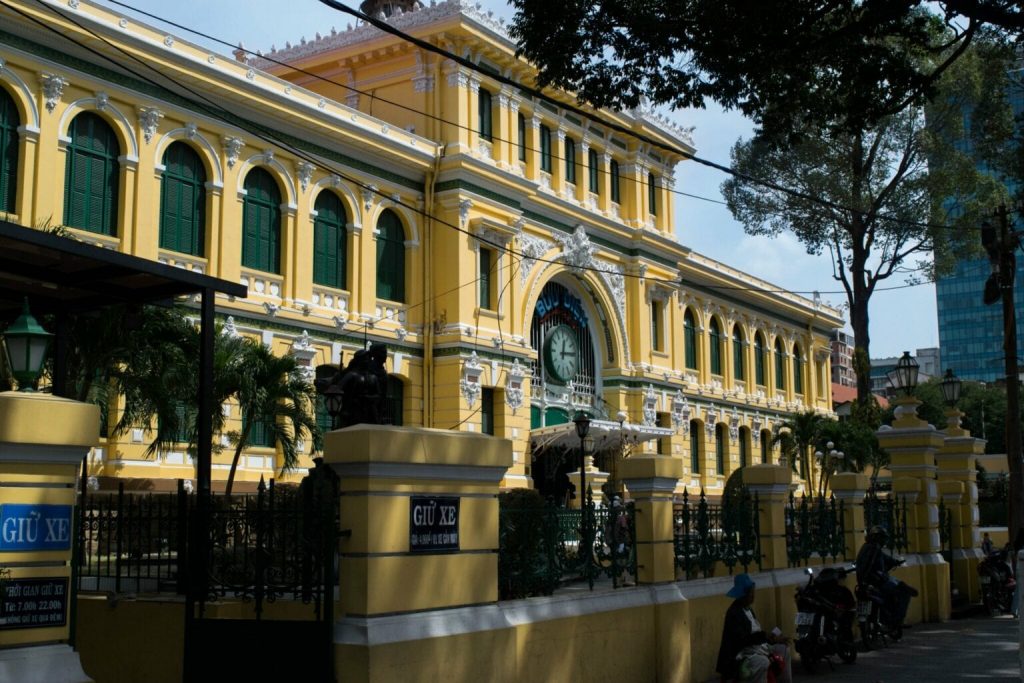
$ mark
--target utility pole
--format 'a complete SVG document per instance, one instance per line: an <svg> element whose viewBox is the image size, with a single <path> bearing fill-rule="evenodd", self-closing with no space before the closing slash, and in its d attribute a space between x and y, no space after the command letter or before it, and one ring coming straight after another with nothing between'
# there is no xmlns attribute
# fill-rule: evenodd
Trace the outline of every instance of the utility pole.
<svg viewBox="0 0 1024 683"><path fill-rule="evenodd" d="M982 224L982 243L989 256L993 271L986 283L984 300L987 305L1001 299L1003 318L1003 342L1007 404L1006 431L1006 452L1010 477L1008 528L1010 541L1014 542L1020 529L1024 528L1024 464L1022 460L1020 414L1020 395L1017 353L1016 319L1014 299L1014 285L1016 266L1016 253L1020 234L1010 229L1008 213L1005 205L1001 205L997 214L999 221L998 231L988 221Z"/></svg>

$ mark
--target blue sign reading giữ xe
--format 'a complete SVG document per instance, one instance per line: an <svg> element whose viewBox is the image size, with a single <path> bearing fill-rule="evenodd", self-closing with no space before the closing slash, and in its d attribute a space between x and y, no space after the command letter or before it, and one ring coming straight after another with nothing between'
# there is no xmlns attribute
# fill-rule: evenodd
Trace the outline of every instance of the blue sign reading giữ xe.
<svg viewBox="0 0 1024 683"><path fill-rule="evenodd" d="M26 504L1 504L0 509L0 552L25 551L46 551L69 550L71 546L71 523L72 505Z"/></svg>

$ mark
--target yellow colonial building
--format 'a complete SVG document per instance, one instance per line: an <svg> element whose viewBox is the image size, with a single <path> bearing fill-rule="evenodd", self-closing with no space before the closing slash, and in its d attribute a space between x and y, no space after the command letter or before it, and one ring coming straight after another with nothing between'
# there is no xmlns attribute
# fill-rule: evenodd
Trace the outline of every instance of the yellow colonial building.
<svg viewBox="0 0 1024 683"><path fill-rule="evenodd" d="M25 227L64 224L77 239L248 285L247 299L217 299L225 334L256 335L280 354L295 354L307 367L346 361L368 341L387 343L391 418L397 424L489 433L512 440L514 460L503 487L537 486L559 495L569 485L567 449L579 445L569 421L578 410L592 415L600 442L592 469L597 482L622 451L659 453L683 460L685 485L719 493L729 473L746 463L772 461L771 432L787 414L808 409L830 414L829 336L842 322L837 311L773 286L688 249L674 207L675 168L696 150L690 132L646 111L576 113L572 95L552 90L538 98L496 77L531 86L535 75L496 20L464 1L380 3L391 26L475 63L472 69L365 24L260 55L223 55L85 0L12 0L0 10L0 210ZM119 439L100 434L89 467L101 487L123 477L160 487L195 474L185 447L144 457L150 437L142 427ZM244 483L282 474L273 442L248 448L237 476ZM226 480L231 449L214 455L213 480ZM223 406L230 424L241 424L237 406Z"/></svg>

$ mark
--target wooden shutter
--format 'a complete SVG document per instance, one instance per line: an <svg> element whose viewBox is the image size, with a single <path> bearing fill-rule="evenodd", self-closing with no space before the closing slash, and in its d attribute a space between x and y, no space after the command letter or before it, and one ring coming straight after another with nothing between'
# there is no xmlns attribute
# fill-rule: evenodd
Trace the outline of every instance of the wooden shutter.
<svg viewBox="0 0 1024 683"><path fill-rule="evenodd" d="M314 282L323 285L343 289L346 282L346 216L340 199L332 192L324 191L318 196L315 206L317 217L314 223Z"/></svg>
<svg viewBox="0 0 1024 683"><path fill-rule="evenodd" d="M378 221L377 256L377 297L403 303L405 297L404 284L405 258L404 229L396 214L389 210L384 210Z"/></svg>
<svg viewBox="0 0 1024 683"><path fill-rule="evenodd" d="M205 170L197 153L184 142L176 142L169 146L163 157L164 169L161 182L160 247L192 255L200 256L204 254L205 234Z"/></svg>
<svg viewBox="0 0 1024 683"><path fill-rule="evenodd" d="M254 168L246 177L244 186L246 193L243 215L243 238L242 261L243 266L267 272L280 273L280 245L281 203L280 192L274 179L268 172L261 168Z"/></svg>
<svg viewBox="0 0 1024 683"><path fill-rule="evenodd" d="M0 87L0 211L13 213L15 209L17 184L19 141L17 130L21 123L13 99Z"/></svg>
<svg viewBox="0 0 1024 683"><path fill-rule="evenodd" d="M116 235L119 188L119 165L117 160L120 150L114 131L101 117L89 111L74 117L69 130L71 141L67 149L65 188L65 222L68 226L102 234Z"/></svg>

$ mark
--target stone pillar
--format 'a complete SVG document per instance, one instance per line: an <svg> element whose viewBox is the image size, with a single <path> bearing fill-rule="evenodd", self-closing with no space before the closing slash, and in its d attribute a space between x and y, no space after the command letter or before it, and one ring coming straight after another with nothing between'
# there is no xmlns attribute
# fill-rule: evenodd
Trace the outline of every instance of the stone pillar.
<svg viewBox="0 0 1024 683"><path fill-rule="evenodd" d="M985 441L971 436L969 431L962 428L959 421L962 415L959 410L951 409L946 412L948 424L944 432L946 436L944 445L936 455L938 487L946 508L950 510L952 524L950 542L952 561L952 581L960 596L971 601L980 600L980 586L976 569L981 558L978 508L977 504L976 457L984 452Z"/></svg>
<svg viewBox="0 0 1024 683"><path fill-rule="evenodd" d="M69 611L75 600L76 588L70 584L77 481L83 459L95 442L99 423L98 407L40 393L0 392L0 529L0 566L7 570L0 578L0 600L3 604L0 634L0 680L55 683L89 681L69 643L71 622Z"/></svg>
<svg viewBox="0 0 1024 683"><path fill-rule="evenodd" d="M939 553L938 505L938 489L934 478L937 471L935 455L945 443L945 436L917 416L915 407L921 403L912 397L896 399L895 419L891 427L883 426L877 433L879 445L890 454L890 468L893 478L892 494L900 497L906 506L908 553L908 567L917 570L921 618L926 621L948 620L950 612L949 568Z"/></svg>
<svg viewBox="0 0 1024 683"><path fill-rule="evenodd" d="M786 466L762 464L748 467L743 470L743 483L750 493L757 495L759 503L759 531L762 556L762 570L783 569L789 567L785 530L785 509L788 499L792 477L790 469Z"/></svg>
<svg viewBox="0 0 1024 683"><path fill-rule="evenodd" d="M608 481L609 473L601 471L595 467L593 456L589 455L586 458L586 487L592 491L593 500L600 505L602 494L602 486ZM585 497L585 491L580 494L580 473L578 469L567 474L569 480L577 494L570 502L570 507L576 509L581 508L581 502Z"/></svg>
<svg viewBox="0 0 1024 683"><path fill-rule="evenodd" d="M682 460L663 456L644 455L624 459L620 466L621 478L635 506L635 519L637 566L637 582L647 584L675 581L674 525L673 520L673 493L683 473Z"/></svg>
<svg viewBox="0 0 1024 683"><path fill-rule="evenodd" d="M836 498L837 502L841 502L843 506L843 519L846 557L847 561L853 561L865 539L865 519L863 501L870 484L870 478L866 475L851 472L834 474L830 479L829 486Z"/></svg>

